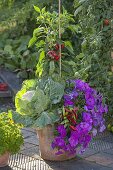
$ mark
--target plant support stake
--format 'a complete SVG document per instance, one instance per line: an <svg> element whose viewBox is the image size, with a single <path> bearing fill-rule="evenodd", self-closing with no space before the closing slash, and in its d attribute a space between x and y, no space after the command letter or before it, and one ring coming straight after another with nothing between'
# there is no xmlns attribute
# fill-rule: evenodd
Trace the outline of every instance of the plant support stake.
<svg viewBox="0 0 113 170"><path fill-rule="evenodd" d="M61 0L59 0L59 40L61 40L61 22L60 18L61 10ZM59 62L60 74L60 78L61 76L61 44L59 44L59 55L60 57Z"/></svg>

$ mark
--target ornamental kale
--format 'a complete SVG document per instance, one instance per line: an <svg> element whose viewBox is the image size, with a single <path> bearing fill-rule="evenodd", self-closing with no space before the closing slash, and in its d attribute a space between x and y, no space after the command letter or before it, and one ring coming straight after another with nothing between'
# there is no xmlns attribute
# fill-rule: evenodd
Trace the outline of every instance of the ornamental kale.
<svg viewBox="0 0 113 170"><path fill-rule="evenodd" d="M49 124L53 124L58 121L60 116L56 113L59 111L60 113L60 109L62 112L62 108L61 101L64 93L65 83L60 81L60 83L52 80L51 78L41 78L43 79L29 80L23 82L22 88L16 95L15 101L16 109L17 113L15 113L13 119L14 117L15 121L24 124L24 126L28 127L31 126L36 128L42 128L48 125Z"/></svg>
<svg viewBox="0 0 113 170"><path fill-rule="evenodd" d="M107 113L108 111L107 105L103 104L102 95L95 90L89 86L89 84L84 82L81 80L70 80L68 82L67 80L68 88L65 89L64 100L64 107L61 122L58 126L56 130L57 131L57 135L54 139L52 143L52 149L57 148L58 150L59 151L55 154L60 154L66 151L67 153L71 154L82 153L86 148L93 137L97 135L98 132L102 132L106 129L105 124L104 113Z"/></svg>

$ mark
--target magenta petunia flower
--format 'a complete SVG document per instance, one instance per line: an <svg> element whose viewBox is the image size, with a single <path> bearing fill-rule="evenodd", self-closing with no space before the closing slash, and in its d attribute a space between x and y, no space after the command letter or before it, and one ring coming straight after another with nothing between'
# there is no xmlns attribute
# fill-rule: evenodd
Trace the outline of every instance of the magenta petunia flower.
<svg viewBox="0 0 113 170"><path fill-rule="evenodd" d="M72 147L76 147L78 144L78 139L77 139L72 136L69 138L69 142L71 146Z"/></svg>
<svg viewBox="0 0 113 170"><path fill-rule="evenodd" d="M67 133L65 128L64 125L58 125L58 128L57 129L62 138L64 138L65 137Z"/></svg>
<svg viewBox="0 0 113 170"><path fill-rule="evenodd" d="M93 122L91 114L86 112L83 112L82 117L83 117L83 121L86 122L92 123Z"/></svg>

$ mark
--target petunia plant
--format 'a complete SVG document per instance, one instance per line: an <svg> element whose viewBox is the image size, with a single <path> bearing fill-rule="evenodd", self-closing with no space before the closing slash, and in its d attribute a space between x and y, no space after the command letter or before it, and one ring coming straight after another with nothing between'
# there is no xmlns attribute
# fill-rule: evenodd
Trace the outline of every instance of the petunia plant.
<svg viewBox="0 0 113 170"><path fill-rule="evenodd" d="M69 153L70 154L75 154L78 152L83 152L86 148L93 137L97 135L98 132L102 132L106 129L105 124L104 114L108 112L108 110L107 105L103 103L103 100L102 95L95 90L89 86L89 84L79 79L77 80L68 80L67 82L68 86L65 90L64 97L64 106L63 113L60 124L57 127L57 135L52 143L53 150L56 147L58 150L57 154L61 154L65 151Z"/></svg>

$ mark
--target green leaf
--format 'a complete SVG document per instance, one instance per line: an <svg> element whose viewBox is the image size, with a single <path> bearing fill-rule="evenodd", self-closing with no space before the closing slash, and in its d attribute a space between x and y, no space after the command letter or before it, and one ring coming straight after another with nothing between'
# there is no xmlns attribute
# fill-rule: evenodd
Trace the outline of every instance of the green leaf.
<svg viewBox="0 0 113 170"><path fill-rule="evenodd" d="M29 55L30 51L28 50L26 50L23 54L24 57Z"/></svg>
<svg viewBox="0 0 113 170"><path fill-rule="evenodd" d="M22 89L16 94L23 92L23 90L25 90L25 92L29 90L34 90L36 88L37 80L36 79L33 79L29 80L25 80L22 85ZM21 94L23 95L24 93Z"/></svg>
<svg viewBox="0 0 113 170"><path fill-rule="evenodd" d="M34 79L32 80L28 80L24 81L21 89L16 95L15 100L16 111L21 114L27 114L27 112L24 112L24 111L23 107L29 103L24 101L23 102L22 97L27 91L34 90L36 86L36 80Z"/></svg>
<svg viewBox="0 0 113 170"><path fill-rule="evenodd" d="M53 124L52 123L51 119L47 112L43 112L40 117L36 120L33 126L36 127L42 128L49 124Z"/></svg>
<svg viewBox="0 0 113 170"><path fill-rule="evenodd" d="M12 119L12 111L10 109L8 112L8 118Z"/></svg>
<svg viewBox="0 0 113 170"><path fill-rule="evenodd" d="M54 61L50 61L49 65L50 65L49 71L49 75L52 75L53 74L55 70L55 66Z"/></svg>
<svg viewBox="0 0 113 170"><path fill-rule="evenodd" d="M85 54L81 53L75 57L80 60L83 59L84 55Z"/></svg>
<svg viewBox="0 0 113 170"><path fill-rule="evenodd" d="M85 0L80 0L79 3L83 3L87 1Z"/></svg>
<svg viewBox="0 0 113 170"><path fill-rule="evenodd" d="M40 89L37 87L36 91L32 99L32 105L35 110L36 111L38 115L42 112L46 110L47 110L49 103L50 105L50 100L48 95L44 94L44 92Z"/></svg>
<svg viewBox="0 0 113 170"><path fill-rule="evenodd" d="M69 30L70 28L71 32L75 34L76 33L81 33L81 28L79 24L73 25L70 24L68 28Z"/></svg>
<svg viewBox="0 0 113 170"><path fill-rule="evenodd" d="M49 92L50 98L52 102L52 104L56 104L60 102L64 93L64 88L66 87L62 84L58 82L55 82L51 79L50 79L46 86L46 89L49 89Z"/></svg>
<svg viewBox="0 0 113 170"><path fill-rule="evenodd" d="M14 69L15 71L16 67L14 64L6 63L5 62L5 67L8 68L13 71Z"/></svg>
<svg viewBox="0 0 113 170"><path fill-rule="evenodd" d="M10 45L5 45L4 50L6 52L12 55L13 53L12 46Z"/></svg>
<svg viewBox="0 0 113 170"><path fill-rule="evenodd" d="M41 76L43 72L43 63L38 63L36 67L37 68L36 73L37 76L38 74L38 77L42 77Z"/></svg>
<svg viewBox="0 0 113 170"><path fill-rule="evenodd" d="M37 42L36 45L37 48L41 48L42 47L46 44L44 40L41 40Z"/></svg>
<svg viewBox="0 0 113 170"><path fill-rule="evenodd" d="M40 54L39 58L39 62L41 62L45 57L45 51L42 51Z"/></svg>
<svg viewBox="0 0 113 170"><path fill-rule="evenodd" d="M40 117L36 120L33 126L36 127L42 128L46 126L46 125L53 124L60 119L59 118L59 117L53 113L51 111L50 113L46 112L42 112Z"/></svg>
<svg viewBox="0 0 113 170"><path fill-rule="evenodd" d="M42 14L46 13L46 7L45 7L44 8L43 7L41 11L42 13Z"/></svg>
<svg viewBox="0 0 113 170"><path fill-rule="evenodd" d="M28 48L35 44L35 43L37 40L37 39L34 35L30 40L28 46Z"/></svg>
<svg viewBox="0 0 113 170"><path fill-rule="evenodd" d="M22 70L17 73L17 77L20 78L20 77L24 79L27 79L28 75L26 70Z"/></svg>
<svg viewBox="0 0 113 170"><path fill-rule="evenodd" d="M13 119L15 123L18 123L24 125L24 127L31 127L33 124L33 119L30 117L23 115L21 115L15 112L13 112Z"/></svg>
<svg viewBox="0 0 113 170"><path fill-rule="evenodd" d="M38 6L34 6L35 12L36 10L39 14L40 12L40 8Z"/></svg>
<svg viewBox="0 0 113 170"><path fill-rule="evenodd" d="M74 51L72 45L70 41L65 41L64 44L65 42L65 46L68 50L69 51L73 54L74 54Z"/></svg>
<svg viewBox="0 0 113 170"><path fill-rule="evenodd" d="M33 33L33 37L35 37L41 35L43 32L44 34L45 28L43 27L39 27L35 29L34 29Z"/></svg>
<svg viewBox="0 0 113 170"><path fill-rule="evenodd" d="M59 113L48 112L49 117L50 116L52 123L52 124L59 121L60 117L58 114Z"/></svg>
<svg viewBox="0 0 113 170"><path fill-rule="evenodd" d="M25 44L21 44L17 50L18 54L19 53L23 52L27 50L27 45Z"/></svg>
<svg viewBox="0 0 113 170"><path fill-rule="evenodd" d="M22 58L20 63L21 67L21 69L24 69L22 70L26 69L26 63L27 65L26 60L23 59L25 58Z"/></svg>
<svg viewBox="0 0 113 170"><path fill-rule="evenodd" d="M34 110L31 102L27 100L22 99L18 99L18 108L15 110L22 115L33 115L34 114Z"/></svg>
<svg viewBox="0 0 113 170"><path fill-rule="evenodd" d="M18 112L25 115L35 115L35 113L38 117L40 114L40 113L47 109L50 102L50 100L47 95L45 95L43 91L37 87L37 89L35 90L25 92L22 96L21 94L21 98L17 99L17 98L16 96L17 102L16 100L17 112Z"/></svg>
<svg viewBox="0 0 113 170"><path fill-rule="evenodd" d="M74 13L75 18L79 13L80 12L82 11L83 7L81 6L79 6Z"/></svg>
<svg viewBox="0 0 113 170"><path fill-rule="evenodd" d="M45 51L43 51L40 53L39 60L39 61L36 67L37 67L36 74L40 77L42 75L43 71L43 64L44 64L43 60L45 57Z"/></svg>

